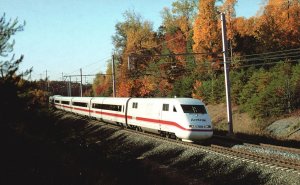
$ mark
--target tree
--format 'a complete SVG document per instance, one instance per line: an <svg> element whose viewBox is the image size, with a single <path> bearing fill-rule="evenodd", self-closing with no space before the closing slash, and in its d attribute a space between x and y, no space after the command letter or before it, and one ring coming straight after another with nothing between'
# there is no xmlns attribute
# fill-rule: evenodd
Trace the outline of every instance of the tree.
<svg viewBox="0 0 300 185"><path fill-rule="evenodd" d="M196 0L179 0L172 3L172 9L165 8L162 12L163 23L163 27L165 31L165 37L166 47L171 51L169 52L175 54L191 52L192 50L192 45L193 41L192 39L193 31L192 26L196 14L197 6ZM183 56L176 56L176 59L182 62L186 62L190 58Z"/></svg>
<svg viewBox="0 0 300 185"><path fill-rule="evenodd" d="M291 80L289 81L290 91L292 92L288 93L291 97L291 108L295 109L299 109L300 107L300 64L296 64L292 69L292 73Z"/></svg>
<svg viewBox="0 0 300 185"><path fill-rule="evenodd" d="M157 45L155 32L153 31L152 24L150 21L143 21L140 15L139 15L134 12L127 11L124 13L124 17L125 21L123 22L118 22L115 27L116 27L116 34L112 37L115 48L118 54L122 55L126 55L126 58L130 53L140 54L147 50L152 48Z"/></svg>
<svg viewBox="0 0 300 185"><path fill-rule="evenodd" d="M104 74L98 73L95 78L93 82L92 89L93 89L93 93L95 96L99 96L106 97L112 96L112 61L110 60L108 60L107 63L106 73Z"/></svg>
<svg viewBox="0 0 300 185"><path fill-rule="evenodd" d="M192 49L193 39L192 40L193 32L193 24L197 11L197 0L178 0L174 2L173 1L171 9L165 7L161 14L163 19L163 23L161 27L162 37L163 39L161 40L162 46L161 52L170 56L166 58L161 58L160 61L162 63L160 68L161 74L165 74L164 79L167 80L167 83L161 83L167 85L169 92L168 96L172 95L183 96L191 96L191 91L187 92L182 92L184 91L181 87L182 84L178 81L187 80L188 84L184 83L186 88L191 87L190 83L194 83L193 80L194 75L192 75L193 69L191 70L189 69L190 63L194 63L194 57L191 55L186 56L184 55L171 55L174 54L191 53Z"/></svg>
<svg viewBox="0 0 300 185"><path fill-rule="evenodd" d="M187 76L183 76L174 83L174 88L171 94L172 96L183 97L192 97L192 95L193 85L195 80L193 76L189 75Z"/></svg>
<svg viewBox="0 0 300 185"><path fill-rule="evenodd" d="M19 115L24 111L28 109L26 105L26 82L21 79L27 76L31 71L31 69L26 71L22 73L17 74L18 69L20 64L23 60L23 55L19 58L15 60L14 55L8 60L4 59L13 51L14 41L11 41L11 37L18 32L23 30L25 24L19 24L18 19L6 21L5 13L0 19L0 54L1 58L0 63L0 90L1 88L0 95L1 99L0 104L1 109L0 112L0 120L6 120L10 119Z"/></svg>
<svg viewBox="0 0 300 185"><path fill-rule="evenodd" d="M239 17L234 20L234 24L233 25L236 32L233 39L235 42L235 49L234 49L236 54L241 56L256 53L260 51L256 48L259 44L259 40L258 42L257 36L255 36L257 19L256 17L252 17L248 19L246 19L243 17Z"/></svg>
<svg viewBox="0 0 300 185"><path fill-rule="evenodd" d="M254 72L253 73L250 78L247 82L243 87L239 97L239 102L242 106L242 108L246 111L254 118L262 119L272 117L280 116L286 113L289 113L299 105L299 65L294 66L289 63L283 63L283 62L267 70L262 68Z"/></svg>
<svg viewBox="0 0 300 185"><path fill-rule="evenodd" d="M119 95L126 95L139 96L140 92L139 93L140 89L129 88L130 91L133 90L134 92L129 92L123 93L124 87L138 87L142 87L140 83L144 77L143 76L150 63L152 62L151 57L146 57L156 53L157 40L157 36L152 27L152 23L149 21L143 21L140 15L138 15L134 12L125 11L124 15L125 21L116 24L116 28L117 32L113 37L113 41L115 46L115 49L118 54L120 59L119 74L118 79L119 83L118 88ZM128 58L129 60L130 69L128 69Z"/></svg>
<svg viewBox="0 0 300 185"><path fill-rule="evenodd" d="M255 35L259 41L259 48L261 52L271 51L283 49L295 48L300 46L300 22L299 18L300 6L300 2L297 0L269 0L265 7L263 9L262 15L258 18Z"/></svg>
<svg viewBox="0 0 300 185"><path fill-rule="evenodd" d="M234 22L236 15L235 8L234 8L237 2L237 0L226 0L222 6L221 7L221 11L225 13L226 18L227 30L227 37L229 45L229 49L231 58L233 57L233 48L235 44L235 40L234 40L236 33L235 27L234 26Z"/></svg>
<svg viewBox="0 0 300 185"><path fill-rule="evenodd" d="M172 7L171 11L169 8L164 8L162 12L161 13L163 20L163 26L165 29L165 31L171 33L179 29L184 33L187 33L191 31L193 22L194 22L195 17L197 8L197 0L178 0L172 3Z"/></svg>
<svg viewBox="0 0 300 185"><path fill-rule="evenodd" d="M217 10L215 4L216 0L200 0L199 3L199 12L196 18L194 25L194 34L193 38L194 42L193 49L194 52L204 53L208 53L210 54L200 56L199 59L201 61L208 59L216 58L217 55L213 53L221 52L222 44L220 41L221 36L220 27L219 28L218 23Z"/></svg>
<svg viewBox="0 0 300 185"><path fill-rule="evenodd" d="M136 84L139 84L139 89L138 87L139 91L138 91L139 93L139 97L153 97L155 90L157 87L157 83L156 85L155 80L153 76L144 76L138 79L137 80L138 83Z"/></svg>

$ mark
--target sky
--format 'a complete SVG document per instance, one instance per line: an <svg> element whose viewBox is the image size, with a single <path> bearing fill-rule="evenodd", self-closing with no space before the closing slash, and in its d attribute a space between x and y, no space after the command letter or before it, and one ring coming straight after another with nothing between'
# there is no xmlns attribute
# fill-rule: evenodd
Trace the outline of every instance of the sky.
<svg viewBox="0 0 300 185"><path fill-rule="evenodd" d="M77 0L0 0L0 17L5 13L7 20L18 18L20 23L26 22L23 32L18 32L13 38L16 41L13 52L17 59L20 55L24 55L24 59L20 66L20 72L33 67L32 80L45 79L47 70L48 79L53 80L62 80L62 74L67 75L79 75L81 67L83 74L95 74L100 72L105 73L106 69L106 61L111 59L113 50L112 37L115 33L115 25L119 22L124 21L123 17L123 13L128 10L132 10L141 15L144 20L149 20L152 22L155 30L162 24L161 12L165 6L171 8L172 2L177 0ZM236 7L237 16L241 16L248 17L255 16L261 5L262 0L238 0ZM92 82L93 77L89 77L85 82ZM0 61L5 60L0 57Z"/></svg>

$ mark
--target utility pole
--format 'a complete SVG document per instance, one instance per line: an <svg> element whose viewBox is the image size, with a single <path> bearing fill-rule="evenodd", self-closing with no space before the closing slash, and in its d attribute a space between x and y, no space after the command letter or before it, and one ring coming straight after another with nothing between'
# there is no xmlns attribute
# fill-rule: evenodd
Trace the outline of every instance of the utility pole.
<svg viewBox="0 0 300 185"><path fill-rule="evenodd" d="M82 69L80 67L80 76L81 80L80 87L80 95L82 98Z"/></svg>
<svg viewBox="0 0 300 185"><path fill-rule="evenodd" d="M227 64L227 54L228 50L227 46L227 38L226 27L226 23L225 14L223 13L221 13L221 20L222 34L223 52L224 67L225 79L226 98L227 108L227 112L228 130L228 135L231 136L233 135L233 131L232 114L231 102L230 91L230 84L229 73L230 63Z"/></svg>
<svg viewBox="0 0 300 185"><path fill-rule="evenodd" d="M79 93L81 97L82 95L83 90L82 92L83 87L82 82L82 77L86 77L85 78L88 76L95 76L95 74L83 75L82 73L82 69L80 69L80 74L78 75L66 75L63 76L61 77L66 78L66 83L68 83L67 88L68 96L72 96L72 90L71 81L71 77L75 77L76 80L75 83L77 86L77 77L80 77L80 84L79 84L80 86ZM63 75L63 73L61 74ZM69 77L69 81L68 79Z"/></svg>
<svg viewBox="0 0 300 185"><path fill-rule="evenodd" d="M85 77L85 82L84 80L85 84L85 91L87 91L87 84L86 75Z"/></svg>
<svg viewBox="0 0 300 185"><path fill-rule="evenodd" d="M48 79L47 70L46 71L46 79L45 77L46 83L46 91L49 91L49 83Z"/></svg>
<svg viewBox="0 0 300 185"><path fill-rule="evenodd" d="M114 55L112 55L112 73L113 87L113 97L116 97L116 89L115 74L115 70L114 59Z"/></svg>
<svg viewBox="0 0 300 185"><path fill-rule="evenodd" d="M127 67L128 71L132 70L130 68L130 54L128 57L128 69Z"/></svg>
<svg viewBox="0 0 300 185"><path fill-rule="evenodd" d="M69 91L67 82L66 80L66 85L67 95L69 95ZM62 83L65 79L64 78L63 71L62 74Z"/></svg>
<svg viewBox="0 0 300 185"><path fill-rule="evenodd" d="M71 76L69 76L69 93L68 93L70 97L72 95L71 90Z"/></svg>

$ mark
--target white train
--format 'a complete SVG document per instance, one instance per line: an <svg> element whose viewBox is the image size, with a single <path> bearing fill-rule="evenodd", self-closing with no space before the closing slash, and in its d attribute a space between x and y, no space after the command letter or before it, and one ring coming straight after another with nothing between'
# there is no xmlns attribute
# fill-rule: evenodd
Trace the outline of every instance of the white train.
<svg viewBox="0 0 300 185"><path fill-rule="evenodd" d="M86 116L122 126L136 129L141 131L145 131L159 134L163 136L181 139L184 141L193 141L207 139L212 136L213 132L211 121L204 104L200 100L189 98L122 98L100 97L66 97L57 95L49 98L50 103L54 105L58 109Z"/></svg>

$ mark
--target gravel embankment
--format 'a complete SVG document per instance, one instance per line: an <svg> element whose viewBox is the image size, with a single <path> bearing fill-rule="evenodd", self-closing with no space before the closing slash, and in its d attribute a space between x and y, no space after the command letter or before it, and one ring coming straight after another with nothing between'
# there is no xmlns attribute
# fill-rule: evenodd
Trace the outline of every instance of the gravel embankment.
<svg viewBox="0 0 300 185"><path fill-rule="evenodd" d="M300 154L295 153L287 151L282 151L270 148L264 148L252 146L242 145L236 145L232 148L236 149L248 151L252 153L257 153L255 154L269 156L275 158L286 160L293 161L298 164L300 164Z"/></svg>
<svg viewBox="0 0 300 185"><path fill-rule="evenodd" d="M249 184L298 184L300 181L300 175L250 163L232 159L221 155L206 153L198 149L180 145L173 144L146 136L142 136L137 134L131 134L121 129L115 129L108 126L100 124L96 121L92 121L85 119L78 120L77 116L56 111L54 114L56 121L51 129L43 130L44 134L38 133L44 137L38 143L32 144L33 137L30 138L30 145L37 145L42 148L35 151L34 165L30 165L23 170L33 170L28 174L36 178L32 184L173 184L241 184L245 185ZM30 152L29 157L33 156ZM58 180L61 176L62 180Z"/></svg>

